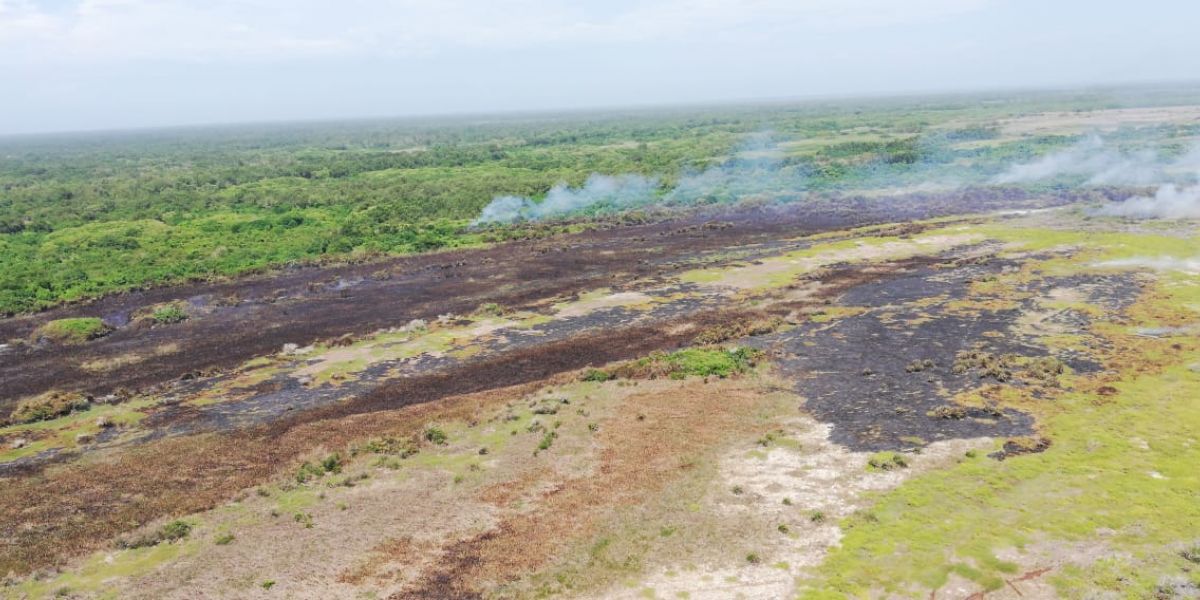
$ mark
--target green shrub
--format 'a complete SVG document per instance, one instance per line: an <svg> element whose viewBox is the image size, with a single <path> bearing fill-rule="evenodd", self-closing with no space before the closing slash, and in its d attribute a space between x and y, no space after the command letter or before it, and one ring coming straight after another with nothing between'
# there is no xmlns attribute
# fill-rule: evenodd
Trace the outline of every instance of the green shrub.
<svg viewBox="0 0 1200 600"><path fill-rule="evenodd" d="M312 479L322 477L325 472L322 468L307 461L305 461L300 467L296 476L296 482L302 484L307 482Z"/></svg>
<svg viewBox="0 0 1200 600"><path fill-rule="evenodd" d="M172 304L156 309L151 315L151 319L157 324L169 324L178 323L187 320L189 317L188 313L180 306L176 304Z"/></svg>
<svg viewBox="0 0 1200 600"><path fill-rule="evenodd" d="M342 464L341 456L337 453L333 453L324 458L321 463L321 466L326 473L340 473Z"/></svg>
<svg viewBox="0 0 1200 600"><path fill-rule="evenodd" d="M368 452L375 454L397 455L401 458L407 458L420 452L416 441L410 438L389 437L377 438L370 440L358 450Z"/></svg>
<svg viewBox="0 0 1200 600"><path fill-rule="evenodd" d="M153 546L165 542L173 542L187 538L191 534L192 524L182 520L177 520L166 524L157 530L141 536L118 541L117 545L122 548L131 549Z"/></svg>
<svg viewBox="0 0 1200 600"><path fill-rule="evenodd" d="M649 378L668 377L674 379L683 379L689 376L707 377L712 376L723 378L747 372L754 368L757 360L762 354L758 349L740 348L690 348L670 353L656 352L647 357L622 364L614 370L613 375L618 377L633 378Z"/></svg>
<svg viewBox="0 0 1200 600"><path fill-rule="evenodd" d="M81 344L107 335L113 330L106 325L98 318L67 318L47 322L36 330L33 335L35 341L44 339L54 342L68 344Z"/></svg>
<svg viewBox="0 0 1200 600"><path fill-rule="evenodd" d="M909 466L906 458L900 454L884 452L873 455L868 461L868 466L873 469L887 471L899 468L905 468Z"/></svg>
<svg viewBox="0 0 1200 600"><path fill-rule="evenodd" d="M759 355L758 351L747 348L736 348L734 349L686 349L671 354L666 357L667 361L677 368L671 375L696 376L716 376L724 378L736 373L743 373L754 366L754 359Z"/></svg>
<svg viewBox="0 0 1200 600"><path fill-rule="evenodd" d="M424 432L424 437L427 441L436 445L445 445L448 440L447 434L441 429L434 427L430 427Z"/></svg>
<svg viewBox="0 0 1200 600"><path fill-rule="evenodd" d="M87 398L80 393L72 392L49 392L35 397L21 401L8 418L8 422L12 424L25 424L53 419L79 411L88 410L91 406Z"/></svg>
<svg viewBox="0 0 1200 600"><path fill-rule="evenodd" d="M190 533L192 529L192 525L185 521L177 520L163 526L161 532L163 541L171 542L186 538Z"/></svg>
<svg viewBox="0 0 1200 600"><path fill-rule="evenodd" d="M499 317L504 315L507 311L500 305L496 303L486 303L479 306L473 314L478 317Z"/></svg>
<svg viewBox="0 0 1200 600"><path fill-rule="evenodd" d="M604 382L611 379L611 375L605 371L600 369L594 369L594 368L587 371L582 378L582 381L589 382Z"/></svg>

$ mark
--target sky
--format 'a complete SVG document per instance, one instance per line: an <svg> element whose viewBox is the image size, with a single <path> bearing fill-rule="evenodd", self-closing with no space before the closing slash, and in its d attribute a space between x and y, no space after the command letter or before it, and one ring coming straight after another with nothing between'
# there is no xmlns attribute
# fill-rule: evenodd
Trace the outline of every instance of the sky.
<svg viewBox="0 0 1200 600"><path fill-rule="evenodd" d="M547 110L833 96L878 95L1032 87L1069 87L1095 84L1200 80L1200 2L1189 0L588 0L569 2L546 0L0 0L0 134L131 128L197 124Z"/></svg>

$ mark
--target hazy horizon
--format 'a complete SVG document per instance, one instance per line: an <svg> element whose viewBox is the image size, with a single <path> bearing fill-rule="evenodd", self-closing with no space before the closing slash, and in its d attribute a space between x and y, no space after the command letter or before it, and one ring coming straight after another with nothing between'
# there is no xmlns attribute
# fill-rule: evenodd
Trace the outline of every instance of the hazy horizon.
<svg viewBox="0 0 1200 600"><path fill-rule="evenodd" d="M1051 89L1200 80L1200 41L1188 29L1200 19L1200 6L1160 0L1139 3L1067 1L1048 6L1028 0L921 0L897 5L883 0L797 1L665 0L562 4L536 0L481 3L462 1L436 4L347 2L334 7L315 2L149 2L145 0L0 0L0 74L9 89L0 99L0 135L256 123L470 115L655 107L851 97L878 97L1019 89Z"/></svg>

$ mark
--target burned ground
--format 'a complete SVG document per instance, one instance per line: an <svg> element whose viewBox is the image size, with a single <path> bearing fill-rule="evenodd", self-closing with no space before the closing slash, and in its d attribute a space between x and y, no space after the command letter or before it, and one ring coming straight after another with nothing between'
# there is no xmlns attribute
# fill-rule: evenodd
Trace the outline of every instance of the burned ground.
<svg viewBox="0 0 1200 600"><path fill-rule="evenodd" d="M839 297L842 305L871 307L861 314L850 315L828 324L807 324L793 331L756 338L755 345L772 351L783 374L797 381L797 391L807 398L806 407L817 419L834 424L832 440L853 449L874 451L918 447L930 442L958 438L1023 436L1033 432L1033 418L1017 410L992 407L966 409L953 412L943 410L957 393L978 386L984 375L975 370L955 370L956 357L967 351L1028 357L1051 356L1050 352L1028 336L1013 331L1018 317L1031 307L1032 299L1013 307L956 314L943 308L946 304L969 297L970 283L1015 267L1015 262L993 258L946 269L947 264L914 266L911 270L852 287ZM1136 298L1140 290L1131 275L1038 279L1023 290L1040 297L1055 287L1100 289L1095 301L1111 303L1116 311ZM1064 353L1059 359L1076 372L1095 372L1100 366L1083 357ZM1083 316L1074 326L1082 330L1088 325ZM937 304L912 304L937 297ZM812 351L809 346L819 337L818 351Z"/></svg>
<svg viewBox="0 0 1200 600"><path fill-rule="evenodd" d="M90 304L67 307L32 316L0 321L0 340L28 340L36 328L50 320L84 315L104 317L117 331L85 345L67 346L47 343L19 344L0 355L0 409L8 408L18 398L57 388L102 395L121 388L144 388L188 374L226 368L277 350L285 343L305 344L346 334L355 335L447 313L463 314L488 301L515 308L550 297L639 278L668 275L702 259L719 260L724 248L774 242L777 238L871 224L1001 209L1055 206L1088 198L1087 194L1032 195L1016 190L975 190L942 195L913 195L886 199L842 198L731 212L709 213L654 224L593 231L545 240L505 244L485 250L464 250L342 267L296 269L270 276L217 284L200 283L107 297ZM158 326L135 326L130 318L145 307L185 301L197 315L180 323ZM96 373L81 366L106 362L112 367ZM176 343L174 352L157 355L150 349ZM704 223L721 223L722 227L703 227Z"/></svg>
<svg viewBox="0 0 1200 600"><path fill-rule="evenodd" d="M19 571L44 563L65 548L85 548L134 523L147 523L170 511L203 509L221 497L227 497L295 460L308 449L305 444L279 444L278 440L359 414L385 411L453 396L541 380L554 374L688 345L697 330L755 314L759 311L713 310L687 313L679 307L667 307L668 318L646 325L629 324L629 315L618 308L580 319L582 328L559 332L560 341L517 347L493 357L466 361L440 369L436 360L425 375L387 379L364 379L360 386L352 382L344 388L302 388L292 385L237 401L196 408L168 404L145 420L147 434L128 442L141 448L129 451L131 458L115 465L82 463L36 476L47 463L36 458L5 465L9 476L23 474L22 484L0 492L0 505L10 509L2 531L9 551L0 567ZM158 494L157 502L127 502L131 489L151 493L165 473L195 474L172 477L172 494ZM65 512L61 501L51 510L52 499L63 486L91 490L82 504ZM863 280L844 269L828 276L832 291ZM57 522L67 514L86 514L86 527ZM197 462L190 457L197 453L219 458L217 463ZM875 269L870 277L886 277L893 268ZM773 309L785 312L796 309L794 302ZM200 389L206 384L187 382L184 388ZM28 506L47 506L47 511L28 511ZM812 303L823 306L824 300L815 298ZM696 307L688 301L681 308Z"/></svg>

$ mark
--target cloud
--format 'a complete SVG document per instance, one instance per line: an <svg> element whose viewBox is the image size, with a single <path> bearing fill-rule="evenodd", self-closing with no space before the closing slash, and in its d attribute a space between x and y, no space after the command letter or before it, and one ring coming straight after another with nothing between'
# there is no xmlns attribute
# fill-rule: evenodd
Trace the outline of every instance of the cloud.
<svg viewBox="0 0 1200 600"><path fill-rule="evenodd" d="M178 0L80 0L63 4L16 0L0 0L0 61L11 63L98 63L133 60L200 61L241 60L291 60L318 57L389 57L419 55L453 50L522 48L561 43L594 44L672 40L718 33L751 36L803 26L830 29L854 29L934 20L984 8L991 0L911 0L902 4L886 0L657 0L632 3L566 3L547 0L497 0L493 2L461 0L375 2L366 0L350 0L334 3L317 0L209 0L205 2Z"/></svg>

